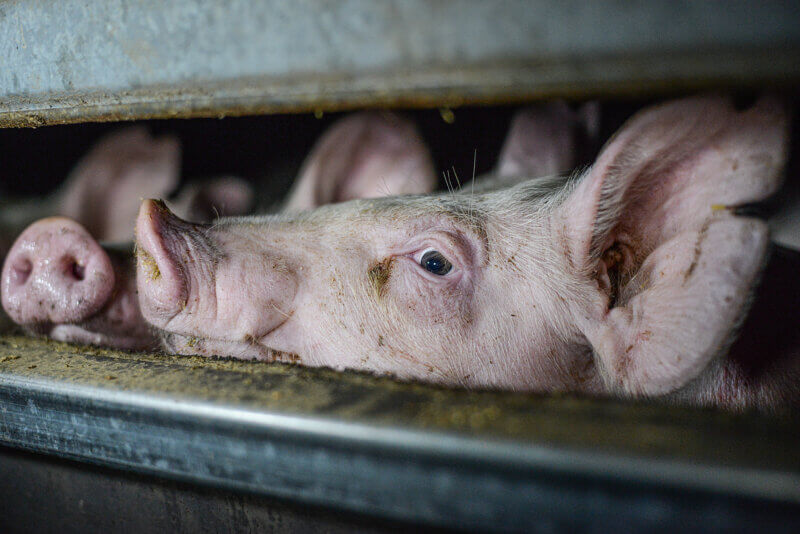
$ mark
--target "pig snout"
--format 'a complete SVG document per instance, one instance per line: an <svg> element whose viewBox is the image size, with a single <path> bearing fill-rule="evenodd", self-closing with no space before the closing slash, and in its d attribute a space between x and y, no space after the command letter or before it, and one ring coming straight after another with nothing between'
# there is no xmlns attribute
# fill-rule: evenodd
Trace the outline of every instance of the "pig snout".
<svg viewBox="0 0 800 534"><path fill-rule="evenodd" d="M177 234L180 226L190 226L173 215L161 201L145 200L141 206L136 225L136 241L137 285L141 287L140 306L144 317L150 322L156 325L165 323L186 307L188 296L188 280L182 266L184 250L189 247L179 245Z"/></svg>
<svg viewBox="0 0 800 534"><path fill-rule="evenodd" d="M297 291L297 283L290 268L283 262L258 249L254 241L223 242L212 226L189 223L177 217L160 201L145 200L141 206L136 228L137 242L137 284L141 311L145 319L156 328L164 328L168 325L171 332L197 335L198 330L205 337L221 340L257 342L287 319L289 309Z"/></svg>
<svg viewBox="0 0 800 534"><path fill-rule="evenodd" d="M81 321L94 314L108 302L115 286L115 275L110 259L100 246L80 224L65 218L55 217L38 221L27 228L18 238L7 255L2 273L2 305L10 317L19 324L62 323Z"/></svg>

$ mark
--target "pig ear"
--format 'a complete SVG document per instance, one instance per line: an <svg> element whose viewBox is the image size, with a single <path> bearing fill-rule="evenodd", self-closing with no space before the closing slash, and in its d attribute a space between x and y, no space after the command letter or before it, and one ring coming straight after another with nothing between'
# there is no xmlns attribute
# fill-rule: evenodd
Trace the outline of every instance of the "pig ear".
<svg viewBox="0 0 800 534"><path fill-rule="evenodd" d="M516 113L512 120L510 130L504 143L496 170L496 175L511 176L523 175L531 177L537 177L559 175L573 170L578 163L581 155L587 151L587 145L593 145L597 138L599 127L599 104L595 102L586 103L576 110L571 109L564 101L530 107Z"/></svg>
<svg viewBox="0 0 800 534"><path fill-rule="evenodd" d="M431 192L436 181L433 165L429 152L413 124L392 113L365 112L352 115L341 120L329 129L317 143L304 163L295 186L290 194L286 209L297 211L315 208L321 205L355 199L408 194L421 194Z"/></svg>
<svg viewBox="0 0 800 534"><path fill-rule="evenodd" d="M133 236L133 228L141 198L164 197L173 191L178 182L181 150L178 140L169 136L152 138L143 126L134 126L118 131L104 138L80 161L58 193L56 199L58 213L76 220L86 227L97 240L115 241L130 240Z"/></svg>
<svg viewBox="0 0 800 534"><path fill-rule="evenodd" d="M561 229L567 244L569 263L599 291L589 310L577 311L585 335L593 346L601 373L611 389L632 394L662 394L683 386L698 375L716 355L725 350L745 312L765 256L768 234L765 222L736 215L734 207L764 200L780 187L788 140L787 112L778 100L765 97L748 110L738 112L727 99L708 97L677 101L637 114L609 141L596 162L570 194L560 210Z"/></svg>
<svg viewBox="0 0 800 534"><path fill-rule="evenodd" d="M255 201L255 195L252 187L243 179L232 176L225 176L208 181L187 185L182 189L174 200L168 203L175 214L184 219L195 222L207 222L222 216L237 216L249 213L253 208Z"/></svg>

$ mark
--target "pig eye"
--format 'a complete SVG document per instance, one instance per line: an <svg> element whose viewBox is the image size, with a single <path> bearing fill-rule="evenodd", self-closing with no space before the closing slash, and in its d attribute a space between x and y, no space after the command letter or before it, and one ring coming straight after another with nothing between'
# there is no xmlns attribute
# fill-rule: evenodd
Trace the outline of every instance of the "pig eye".
<svg viewBox="0 0 800 534"><path fill-rule="evenodd" d="M441 276L443 276L450 272L453 266L450 261L445 258L441 253L435 250L427 250L422 256L420 260L420 264L423 268L432 273Z"/></svg>

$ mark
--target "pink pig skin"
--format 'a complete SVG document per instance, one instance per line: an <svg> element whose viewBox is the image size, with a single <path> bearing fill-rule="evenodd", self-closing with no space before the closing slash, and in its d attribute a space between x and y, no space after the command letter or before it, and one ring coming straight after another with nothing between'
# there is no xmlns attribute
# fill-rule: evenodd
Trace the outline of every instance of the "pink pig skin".
<svg viewBox="0 0 800 534"><path fill-rule="evenodd" d="M726 97L709 96L679 100L646 109L630 119L606 145L593 166L574 179L554 177L534 178L496 189L351 201L297 213L220 220L214 226L190 224L173 215L161 202L144 201L137 222L138 254L137 277L142 314L160 332L165 347L172 352L300 362L307 365L359 370L451 385L535 391L565 390L618 396L657 397L742 409L750 406L776 410L798 402L797 364L782 364L763 376L741 378L741 358L728 356L737 328L745 318L767 256L769 236L765 221L737 214L736 207L762 201L779 189L786 157L788 115L781 101L767 96L748 109L738 111Z"/></svg>

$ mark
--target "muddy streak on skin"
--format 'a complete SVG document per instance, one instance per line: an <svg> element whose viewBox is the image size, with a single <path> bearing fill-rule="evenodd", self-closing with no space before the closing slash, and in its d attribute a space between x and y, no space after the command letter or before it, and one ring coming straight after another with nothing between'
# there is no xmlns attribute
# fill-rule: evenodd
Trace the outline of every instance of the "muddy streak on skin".
<svg viewBox="0 0 800 534"><path fill-rule="evenodd" d="M138 261L148 273L148 279L151 281L157 281L161 276L160 270L158 267L157 263L151 255L145 251L137 248Z"/></svg>
<svg viewBox="0 0 800 534"><path fill-rule="evenodd" d="M387 258L371 267L368 273L371 286L374 288L376 296L379 298L384 296L386 285L390 277L394 262L394 258Z"/></svg>
<svg viewBox="0 0 800 534"><path fill-rule="evenodd" d="M160 270L157 263L150 254L138 246L138 236L135 235L135 240L134 249L135 254L145 270L148 272L148 277L150 281L157 281L161 276ZM163 213L167 210L166 206L161 200L155 201L156 209ZM150 219L152 220L152 215L150 215Z"/></svg>
<svg viewBox="0 0 800 534"><path fill-rule="evenodd" d="M709 217L703 224L698 234L698 237L694 249L694 255L690 265L684 276L683 284L685 284L691 276L697 265L701 254L702 243L704 241L712 221Z"/></svg>
<svg viewBox="0 0 800 534"><path fill-rule="evenodd" d="M298 354L280 351L277 351L270 349L270 351L273 356L272 362L279 362L292 365L303 365L302 358Z"/></svg>

